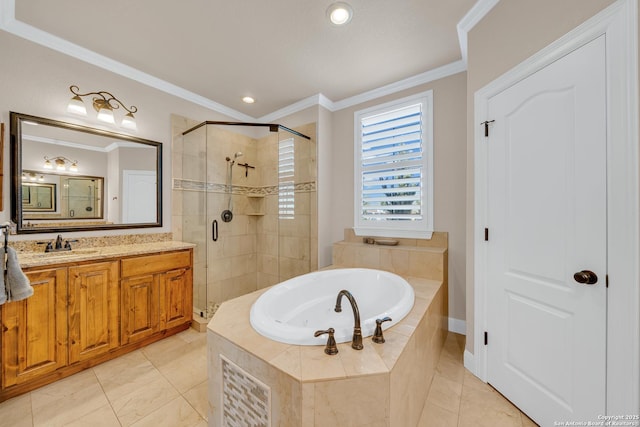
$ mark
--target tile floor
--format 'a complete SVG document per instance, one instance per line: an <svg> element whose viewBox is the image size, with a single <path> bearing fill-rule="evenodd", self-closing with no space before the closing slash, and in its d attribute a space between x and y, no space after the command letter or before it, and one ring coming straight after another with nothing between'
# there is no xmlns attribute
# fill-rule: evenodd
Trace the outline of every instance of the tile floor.
<svg viewBox="0 0 640 427"><path fill-rule="evenodd" d="M463 367L464 335L449 333L440 357L423 412L418 427L523 427L536 426L536 424L494 389L481 381Z"/></svg>
<svg viewBox="0 0 640 427"><path fill-rule="evenodd" d="M206 416L207 398L206 333L189 330L39 389L0 404L0 426L23 427L57 426L96 427L144 426L163 427L207 427ZM440 359L419 425L421 427L509 426L526 427L536 425L498 393L465 370L462 363L465 336L450 333Z"/></svg>

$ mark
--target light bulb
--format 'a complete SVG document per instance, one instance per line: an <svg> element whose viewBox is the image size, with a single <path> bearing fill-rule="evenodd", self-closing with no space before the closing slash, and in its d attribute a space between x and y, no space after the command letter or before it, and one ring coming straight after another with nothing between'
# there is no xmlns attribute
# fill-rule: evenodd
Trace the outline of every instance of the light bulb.
<svg viewBox="0 0 640 427"><path fill-rule="evenodd" d="M98 110L97 119L103 122L105 122L111 124L115 124L115 120L114 115L112 109L111 109L107 107L103 107Z"/></svg>
<svg viewBox="0 0 640 427"><path fill-rule="evenodd" d="M327 15L329 19L332 24L337 26L344 25L350 22L352 18L353 14L353 10L349 4L341 2L338 2L331 5L327 10Z"/></svg>
<svg viewBox="0 0 640 427"><path fill-rule="evenodd" d="M86 107L85 107L84 103L80 97L76 95L70 100L68 105L67 107L67 111L71 113L80 115L85 116L87 115Z"/></svg>
<svg viewBox="0 0 640 427"><path fill-rule="evenodd" d="M126 129L133 130L137 130L137 125L135 119L135 118L132 113L127 113L124 117L121 123L121 126Z"/></svg>

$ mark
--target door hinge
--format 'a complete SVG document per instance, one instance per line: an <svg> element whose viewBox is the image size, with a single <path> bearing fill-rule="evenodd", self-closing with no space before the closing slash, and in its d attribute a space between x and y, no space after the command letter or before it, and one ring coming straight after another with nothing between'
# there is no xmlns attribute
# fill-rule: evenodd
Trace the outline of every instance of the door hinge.
<svg viewBox="0 0 640 427"><path fill-rule="evenodd" d="M485 121L480 124L483 125L484 125L485 137L488 137L489 135L489 124L495 122L495 120L491 120L489 121Z"/></svg>
<svg viewBox="0 0 640 427"><path fill-rule="evenodd" d="M484 231L484 240L487 241L489 240L489 232L488 228L485 228Z"/></svg>
<svg viewBox="0 0 640 427"><path fill-rule="evenodd" d="M484 345L488 345L488 333L486 330L484 333Z"/></svg>
<svg viewBox="0 0 640 427"><path fill-rule="evenodd" d="M606 288L610 287L609 286L609 278L608 273L605 277Z"/></svg>

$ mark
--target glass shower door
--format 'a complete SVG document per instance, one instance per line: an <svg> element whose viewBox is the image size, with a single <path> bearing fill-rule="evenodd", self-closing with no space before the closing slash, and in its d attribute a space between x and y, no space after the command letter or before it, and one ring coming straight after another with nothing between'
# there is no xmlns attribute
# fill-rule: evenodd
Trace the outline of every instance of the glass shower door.
<svg viewBox="0 0 640 427"><path fill-rule="evenodd" d="M183 137L182 152L182 214L181 223L183 240L195 244L194 253L193 278L193 297L194 313L209 318L207 311L207 225L207 160L206 125L189 133Z"/></svg>

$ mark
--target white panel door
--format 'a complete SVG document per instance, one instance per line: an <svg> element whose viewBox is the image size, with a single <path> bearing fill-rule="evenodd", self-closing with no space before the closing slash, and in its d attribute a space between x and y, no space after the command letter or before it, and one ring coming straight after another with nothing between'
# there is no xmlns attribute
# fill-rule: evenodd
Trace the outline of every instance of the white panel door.
<svg viewBox="0 0 640 427"><path fill-rule="evenodd" d="M124 170L123 173L123 223L148 223L158 221L157 214L156 198L157 190L157 175L155 171L133 170Z"/></svg>
<svg viewBox="0 0 640 427"><path fill-rule="evenodd" d="M487 140L488 168L487 314L487 380L492 385L543 427L565 420L585 421L605 414L606 340L606 123L605 42L602 36L537 72L489 100L488 117L495 120ZM578 279L597 275L596 284L579 284L573 274L585 270L594 274L583 273Z"/></svg>

